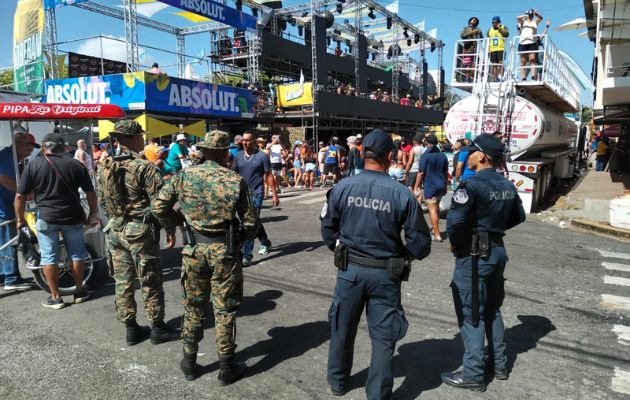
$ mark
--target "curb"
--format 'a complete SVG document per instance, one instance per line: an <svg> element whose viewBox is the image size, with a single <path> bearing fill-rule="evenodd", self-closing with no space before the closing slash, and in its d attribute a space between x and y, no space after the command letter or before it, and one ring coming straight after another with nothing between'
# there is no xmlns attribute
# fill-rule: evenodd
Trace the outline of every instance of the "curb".
<svg viewBox="0 0 630 400"><path fill-rule="evenodd" d="M571 225L580 228L594 231L627 239L630 239L630 230L623 229L614 227L607 223L594 221L586 219L579 218L571 219Z"/></svg>

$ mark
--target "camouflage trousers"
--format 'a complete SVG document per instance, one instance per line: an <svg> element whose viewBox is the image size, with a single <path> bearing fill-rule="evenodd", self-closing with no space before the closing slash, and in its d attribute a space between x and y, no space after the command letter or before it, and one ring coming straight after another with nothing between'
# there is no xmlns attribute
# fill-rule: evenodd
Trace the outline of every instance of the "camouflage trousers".
<svg viewBox="0 0 630 400"><path fill-rule="evenodd" d="M159 244L154 241L147 225L142 223L132 221L125 223L121 231L111 229L107 231L107 241L108 259L110 274L115 280L116 284L115 295L115 302L118 318L123 322L133 321L136 317L137 306L134 296L136 279L140 282L146 316L152 322L164 320L164 294L162 284L162 273Z"/></svg>
<svg viewBox="0 0 630 400"><path fill-rule="evenodd" d="M198 349L198 343L202 340L204 333L203 322L206 317L210 300L212 301L215 323L215 336L218 352L220 357L233 355L236 347L235 339L236 333L236 313L241 303L243 295L243 281L242 262L239 256L238 261L226 256L226 245L219 243L199 244L195 246L186 246L182 251L182 274L181 278L185 301L185 307L182 328L184 351L188 353L196 353Z"/></svg>

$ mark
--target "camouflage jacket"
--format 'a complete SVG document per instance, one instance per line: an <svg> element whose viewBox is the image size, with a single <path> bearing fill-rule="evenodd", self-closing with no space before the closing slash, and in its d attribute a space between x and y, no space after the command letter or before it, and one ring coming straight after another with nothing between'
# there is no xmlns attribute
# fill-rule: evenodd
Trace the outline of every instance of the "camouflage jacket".
<svg viewBox="0 0 630 400"><path fill-rule="evenodd" d="M469 26L467 26L462 29L461 34L461 38L465 40L479 39L484 37L481 30L477 28L473 28ZM477 43L473 41L466 41L463 45L463 49L465 53L472 53L476 52Z"/></svg>
<svg viewBox="0 0 630 400"><path fill-rule="evenodd" d="M125 163L124 183L125 199L125 215L121 217L112 216L106 206L105 197L109 195L108 191L110 190L105 183L104 175L104 171L107 167L108 163L114 162L110 155L101 161L102 165L98 168L97 183L97 191L99 199L99 205L103 213L110 219L110 223L114 228L131 219L141 219L151 212L151 205L163 183L163 180L156 166L147 160L142 158L138 153L128 150L127 153L131 154L132 158L117 162Z"/></svg>
<svg viewBox="0 0 630 400"><path fill-rule="evenodd" d="M181 211L187 223L194 231L202 234L211 235L222 233L226 231L231 221L238 216L244 231L244 239L252 239L256 234L259 225L258 214L253 204L246 184L238 174L211 161L185 169L166 182L160 191L153 205L153 213L168 232L181 222L181 216L172 208L178 201Z"/></svg>

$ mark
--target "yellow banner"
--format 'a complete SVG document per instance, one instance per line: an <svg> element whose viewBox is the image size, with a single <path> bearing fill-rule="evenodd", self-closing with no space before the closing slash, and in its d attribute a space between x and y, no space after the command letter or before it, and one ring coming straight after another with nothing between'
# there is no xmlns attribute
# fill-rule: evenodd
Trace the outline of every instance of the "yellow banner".
<svg viewBox="0 0 630 400"><path fill-rule="evenodd" d="M312 83L308 82L303 84L298 83L283 85L279 85L277 89L277 103L279 107L294 107L298 106L311 105L313 104L312 88Z"/></svg>

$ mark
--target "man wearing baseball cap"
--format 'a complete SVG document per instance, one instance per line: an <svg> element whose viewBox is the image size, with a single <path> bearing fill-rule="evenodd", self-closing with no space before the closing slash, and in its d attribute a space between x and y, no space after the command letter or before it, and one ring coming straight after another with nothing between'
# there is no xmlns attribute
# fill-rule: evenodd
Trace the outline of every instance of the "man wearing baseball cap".
<svg viewBox="0 0 630 400"><path fill-rule="evenodd" d="M203 336L203 323L211 299L214 313L217 349L219 356L220 371L218 377L221 385L231 384L243 375L245 368L235 362L234 355L235 350L236 314L242 300L243 290L242 257L236 236L240 226L244 229L241 240L254 238L259 226L258 212L253 203L247 185L239 174L224 167L228 163L230 140L226 132L216 130L207 134L204 141L198 143L197 147L203 151L206 161L202 164L185 169L166 183L159 193L154 205L154 212L166 229L173 230L183 219L190 228L193 241L185 246L182 252L182 282L185 299L184 317L182 326L183 356L180 367L187 380L197 379L199 372L196 362L199 343ZM173 207L178 202L180 206L181 214L174 212Z"/></svg>
<svg viewBox="0 0 630 400"><path fill-rule="evenodd" d="M504 338L504 327L500 309L505 296L504 285L504 272L508 258L503 241L505 231L525 221L525 213L514 185L495 170L502 165L503 146L499 140L492 135L481 134L474 141L474 151L468 156L468 168L474 169L476 174L460 184L454 193L447 217L447 232L456 261L451 285L458 321L465 350L462 370L442 373L442 381L448 385L480 392L485 391L484 339L488 336L490 360L489 366L496 379L506 380L509 376Z"/></svg>
<svg viewBox="0 0 630 400"><path fill-rule="evenodd" d="M503 72L503 63L505 48L505 40L509 35L509 31L507 27L501 24L501 20L499 16L494 16L492 19L492 26L488 31L487 36L489 39L489 43L490 61L492 65L493 76L494 80L499 81Z"/></svg>
<svg viewBox="0 0 630 400"><path fill-rule="evenodd" d="M100 206L110 221L105 228L110 267L116 282L115 302L118 319L126 325L126 342L130 347L145 340L149 335L149 328L138 325L136 320L137 306L134 298L136 281L140 282L146 317L151 322L150 339L153 345L179 339L179 332L164 323L165 310L159 235L160 227L155 221L151 212L152 204L163 181L158 169L154 164L139 155L144 147L144 131L141 125L133 120L123 120L116 123L114 130L109 134L116 137L121 148L121 154L114 157L108 155L101 163L98 173L98 183ZM174 232L167 232L169 247L174 247L175 239Z"/></svg>
<svg viewBox="0 0 630 400"><path fill-rule="evenodd" d="M17 186L16 181L17 170L14 161L13 150L12 146L8 146L0 150L0 243L6 243L16 236L16 224L3 222L15 219L14 202ZM0 274L3 278L5 291L30 289L32 285L20 277L17 255L15 246L8 246L0 251ZM19 165L31 154L34 148L40 148L31 134L26 132L15 133L14 139L16 159Z"/></svg>
<svg viewBox="0 0 630 400"><path fill-rule="evenodd" d="M407 280L412 257L421 260L429 255L431 246L428 227L419 204L409 190L392 179L387 172L391 164L393 145L391 137L379 128L366 135L363 143L364 171L341 181L328 192L328 198L321 213L321 231L323 239L329 249L335 252L334 263L338 269L337 281L329 314L331 330L327 377L333 395L341 396L350 389L349 380L352 367L354 344L358 324L364 308L368 308L367 319L369 332L372 343L372 355L367 379L366 392L368 399L391 399L393 383L392 362L396 343L405 336L408 325L401 302L401 281ZM400 235L403 229L406 239L404 244Z"/></svg>

